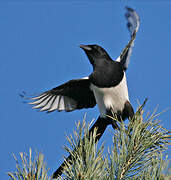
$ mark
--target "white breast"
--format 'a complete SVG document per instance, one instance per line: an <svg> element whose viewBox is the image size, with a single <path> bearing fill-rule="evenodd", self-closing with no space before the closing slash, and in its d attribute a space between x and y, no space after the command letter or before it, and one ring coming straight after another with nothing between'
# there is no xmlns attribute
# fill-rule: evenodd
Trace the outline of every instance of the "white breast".
<svg viewBox="0 0 171 180"><path fill-rule="evenodd" d="M92 84L91 85L91 89L94 93L96 101L98 105L101 116L101 117L105 117L106 113L106 109L108 109L112 108L113 112L115 113L118 111L122 111L124 107L125 103L128 99L129 102L128 91L126 79L126 76L124 72L124 76L122 80L117 86L109 88L99 88L96 86Z"/></svg>

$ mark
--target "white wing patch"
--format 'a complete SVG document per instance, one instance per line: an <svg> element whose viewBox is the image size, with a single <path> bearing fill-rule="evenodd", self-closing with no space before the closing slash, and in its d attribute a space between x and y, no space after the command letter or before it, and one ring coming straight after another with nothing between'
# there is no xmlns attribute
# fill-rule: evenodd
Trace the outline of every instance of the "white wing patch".
<svg viewBox="0 0 171 180"><path fill-rule="evenodd" d="M80 78L83 79L89 79L89 77L82 77L84 78Z"/></svg>
<svg viewBox="0 0 171 180"><path fill-rule="evenodd" d="M61 111L72 111L76 109L77 105L77 101L69 97L58 94L52 93L50 91L46 91L48 92L43 93L38 96L36 96L32 98L29 99L34 101L29 103L29 104L33 105L33 108L36 109L40 109L40 111L44 111L51 112L56 110ZM89 77L84 77L81 79L89 79Z"/></svg>
<svg viewBox="0 0 171 180"><path fill-rule="evenodd" d="M70 111L74 110L76 106L76 102L68 97L59 95L53 95L46 93L44 93L39 96L37 96L30 99L33 100L37 100L29 103L29 104L33 105L33 108L36 109L40 109L40 111L46 111L51 112L56 110L61 111L65 110L66 111Z"/></svg>
<svg viewBox="0 0 171 180"><path fill-rule="evenodd" d="M53 103L53 101L55 97L50 97L50 98L46 103L44 106L44 107L41 108L40 111L45 111L49 110L51 106Z"/></svg>
<svg viewBox="0 0 171 180"><path fill-rule="evenodd" d="M62 96L61 96L58 98L60 99L58 103L58 110L61 111L65 109L64 101L64 97Z"/></svg>
<svg viewBox="0 0 171 180"><path fill-rule="evenodd" d="M50 110L49 108L49 112L51 112L55 110L57 110L59 101L59 96L56 96L54 99L53 105L52 103Z"/></svg>
<svg viewBox="0 0 171 180"><path fill-rule="evenodd" d="M32 107L36 109L39 108L44 107L48 102L51 97L49 96L50 97L46 96L42 98L37 101L30 103L28 104L33 104L37 106Z"/></svg>

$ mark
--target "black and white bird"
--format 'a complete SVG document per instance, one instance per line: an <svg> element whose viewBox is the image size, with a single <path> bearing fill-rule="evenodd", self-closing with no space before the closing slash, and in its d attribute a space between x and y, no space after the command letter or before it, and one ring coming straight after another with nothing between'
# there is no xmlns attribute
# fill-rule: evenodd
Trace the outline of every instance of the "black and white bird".
<svg viewBox="0 0 171 180"><path fill-rule="evenodd" d="M44 111L51 112L56 110L59 111L64 111L68 112L84 108L93 108L97 103L100 113L99 117L91 128L89 132L93 132L94 128L97 128L97 135L96 140L100 139L106 128L110 124L112 124L113 128L118 128L117 122L109 116L117 116L118 120L124 120L127 118L131 119L134 115L134 111L129 100L127 84L126 77L125 73L128 67L129 62L132 51L132 47L134 46L134 42L140 23L139 16L133 9L126 7L127 11L125 15L128 22L127 25L131 35L131 38L127 45L123 50L119 57L114 61L104 49L98 45L80 45L80 48L82 48L87 56L93 68L93 72L89 76L84 78L71 80L63 84L48 91L44 92L37 96L28 99L32 101L28 104L32 104L34 109L40 109L40 111ZM58 178L62 173L65 162L53 173L53 178ZM66 160L72 159L70 154Z"/></svg>
<svg viewBox="0 0 171 180"><path fill-rule="evenodd" d="M37 96L31 98L32 102L28 103L33 105L33 108L40 109L40 111L44 111L51 112L56 110L69 112L75 110L85 108L93 108L97 103L100 113L99 119L105 119L107 124L112 124L114 128L118 128L116 122L111 123L111 119L107 115L116 115L123 120L127 118L132 118L134 113L134 112L129 100L127 84L125 71L127 70L130 57L134 43L135 38L140 24L139 17L136 12L132 9L127 7L126 17L128 21L127 26L131 34L131 39L128 44L124 49L119 57L114 61L104 49L98 45L80 45L80 48L82 48L87 56L93 68L93 72L87 77L81 79L77 79L71 80L63 84L48 91L44 92Z"/></svg>

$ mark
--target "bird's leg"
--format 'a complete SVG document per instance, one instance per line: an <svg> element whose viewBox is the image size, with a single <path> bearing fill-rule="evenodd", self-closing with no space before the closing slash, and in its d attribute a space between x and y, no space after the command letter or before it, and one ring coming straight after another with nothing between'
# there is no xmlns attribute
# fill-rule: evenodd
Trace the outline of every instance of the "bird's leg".
<svg viewBox="0 0 171 180"><path fill-rule="evenodd" d="M115 131L115 129L119 130L119 126L117 124L115 120L112 120L112 126Z"/></svg>
<svg viewBox="0 0 171 180"><path fill-rule="evenodd" d="M108 125L112 125L113 129L115 130L115 129L119 130L119 127L116 120L115 119L121 120L120 119L120 113L118 112L117 114L112 112L112 109L110 109L106 111L106 120L108 124Z"/></svg>

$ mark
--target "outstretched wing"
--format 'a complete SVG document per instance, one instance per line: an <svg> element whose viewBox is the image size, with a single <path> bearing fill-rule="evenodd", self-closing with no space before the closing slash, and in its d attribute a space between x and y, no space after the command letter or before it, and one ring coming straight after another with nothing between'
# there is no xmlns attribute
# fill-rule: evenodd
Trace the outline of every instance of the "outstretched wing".
<svg viewBox="0 0 171 180"><path fill-rule="evenodd" d="M140 22L139 16L138 15L134 9L127 7L126 8L127 12L126 12L125 16L127 20L128 21L127 26L130 32L131 36L131 38L129 42L125 48L123 50L121 54L117 59L116 61L120 62L122 64L124 71L125 69L125 72L128 67L128 63L129 65L130 58L132 51L133 45L134 47L134 42L136 35L137 32L139 28Z"/></svg>
<svg viewBox="0 0 171 180"><path fill-rule="evenodd" d="M96 104L95 98L93 93L90 89L90 83L88 77L87 78L71 80L57 87L43 93L35 97L31 98L32 102L28 103L33 105L33 108L40 109L40 111L44 111L51 112L56 110L61 111L68 111L66 112L72 111L78 109L87 108L91 108L95 106Z"/></svg>

